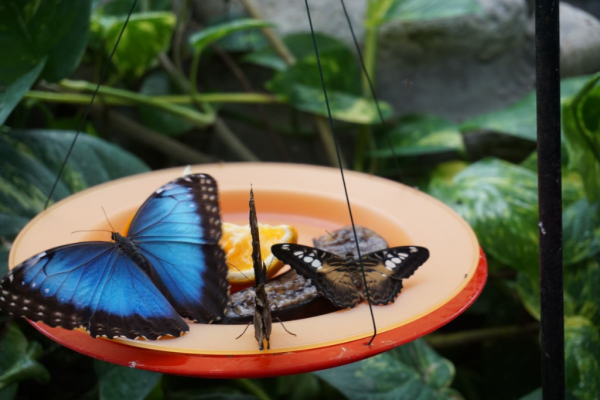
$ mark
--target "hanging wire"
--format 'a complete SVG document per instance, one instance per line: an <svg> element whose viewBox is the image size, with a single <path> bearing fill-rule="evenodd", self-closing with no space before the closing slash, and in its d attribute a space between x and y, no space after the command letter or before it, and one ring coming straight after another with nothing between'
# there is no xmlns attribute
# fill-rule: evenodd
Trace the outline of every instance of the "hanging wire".
<svg viewBox="0 0 600 400"><path fill-rule="evenodd" d="M344 0L340 0L342 5L343 9L353 40L356 49L358 54L362 70L367 81L380 118L381 126L385 125L385 120L382 113L373 83L364 62L364 58L355 34L352 23L346 8ZM400 166L389 132L385 131L385 135L395 163L399 180L402 181L402 175Z"/></svg>
<svg viewBox="0 0 600 400"><path fill-rule="evenodd" d="M96 96L107 72L109 66L118 46L131 15L133 12L138 0L134 0L130 10L109 57L102 70L100 78L96 87L80 121L75 136L65 157L55 180L46 200L43 210L47 208L54 193L66 166L67 162L71 155L77 140L80 134Z"/></svg>
<svg viewBox="0 0 600 400"><path fill-rule="evenodd" d="M367 282L357 234L348 193L342 164L337 135L335 131L328 98L327 91L320 59L309 7L308 0L305 0L306 9L311 31L312 39L316 57L323 91L328 114L329 123L334 140L335 148L346 200L352 227L354 237L363 279L364 287L372 321L374 333L367 345L371 345L374 339L377 334L377 330Z"/></svg>

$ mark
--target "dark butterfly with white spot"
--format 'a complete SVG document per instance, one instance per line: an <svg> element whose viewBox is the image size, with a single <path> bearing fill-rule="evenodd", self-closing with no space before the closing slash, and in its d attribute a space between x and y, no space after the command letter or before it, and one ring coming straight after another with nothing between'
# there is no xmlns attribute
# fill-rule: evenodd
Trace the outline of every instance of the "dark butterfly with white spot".
<svg viewBox="0 0 600 400"><path fill-rule="evenodd" d="M301 275L307 279L329 300L335 305L344 308L354 308L361 300L366 298L360 261L351 254L343 257L312 247L294 244L275 244L271 249L273 254L279 259L292 267ZM414 246L403 246L390 248L369 253L361 257L363 263L369 295L372 305L384 305L393 302L402 289L402 280L411 276L429 257L429 252L426 248Z"/></svg>
<svg viewBox="0 0 600 400"><path fill-rule="evenodd" d="M228 288L225 256L218 243L221 236L221 224L216 180L205 174L193 174L171 181L152 194L139 209L131 223L127 237L113 231L111 237L114 242L84 242L57 247L33 256L9 272L0 282L0 310L51 326L69 329L84 328L93 336L157 339L167 335L177 337L190 330L183 317L200 323L209 323L220 318L226 306Z"/></svg>

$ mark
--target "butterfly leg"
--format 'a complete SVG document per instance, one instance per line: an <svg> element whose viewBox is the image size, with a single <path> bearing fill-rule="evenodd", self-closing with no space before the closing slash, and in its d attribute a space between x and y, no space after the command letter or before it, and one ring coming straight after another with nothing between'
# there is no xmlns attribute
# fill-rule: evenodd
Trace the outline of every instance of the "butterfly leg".
<svg viewBox="0 0 600 400"><path fill-rule="evenodd" d="M287 329L280 318L276 317L276 318L286 332L291 335L296 336L297 336L297 335L293 333L288 330Z"/></svg>
<svg viewBox="0 0 600 400"><path fill-rule="evenodd" d="M251 323L250 321L246 326L243 332L237 337L236 336L236 340L243 336L246 332Z"/></svg>

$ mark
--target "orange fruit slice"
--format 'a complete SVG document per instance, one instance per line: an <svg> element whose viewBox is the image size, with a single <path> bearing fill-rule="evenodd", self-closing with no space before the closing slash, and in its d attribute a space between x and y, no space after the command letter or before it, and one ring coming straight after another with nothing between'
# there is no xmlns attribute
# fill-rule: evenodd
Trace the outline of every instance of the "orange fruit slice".
<svg viewBox="0 0 600 400"><path fill-rule="evenodd" d="M253 267L252 256L251 236L249 225L238 225L222 222L222 237L219 243L225 252L229 270L227 278L231 284L242 285L248 285L253 283L255 278ZM297 231L292 225L280 225L274 226L258 223L261 252L262 258L267 268L267 275L270 277L279 271L284 264L271 253L271 246L278 243L297 243L298 236Z"/></svg>

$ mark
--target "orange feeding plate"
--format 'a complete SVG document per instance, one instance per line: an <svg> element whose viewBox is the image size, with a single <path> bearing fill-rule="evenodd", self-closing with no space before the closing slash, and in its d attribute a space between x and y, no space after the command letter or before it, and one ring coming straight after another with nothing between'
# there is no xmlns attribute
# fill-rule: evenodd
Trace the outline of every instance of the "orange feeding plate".
<svg viewBox="0 0 600 400"><path fill-rule="evenodd" d="M192 324L187 335L173 340L145 341L93 339L86 333L49 327L41 323L34 323L35 327L50 338L74 350L105 361L161 372L202 377L240 378L245 377L262 377L305 372L337 366L369 357L420 337L449 322L471 305L483 288L487 275L487 264L473 232L463 219L442 203L419 191L382 178L348 171L346 177L355 223L377 231L391 246L416 245L427 247L431 254L430 259L409 279L404 282L404 289L393 305L373 307L379 333L371 346L365 346L372 334L371 320L367 304L359 304L355 309L285 323L287 328L297 336L288 335L279 324L273 324L270 351L259 351L251 327L242 338L236 340L244 327L239 325L208 325ZM250 183L254 188L259 221L268 224L292 224L299 230L299 243L312 245L312 238L349 224L349 217L338 169L302 165L233 163L195 166L191 171L211 174L218 182L223 221L247 225L248 201ZM86 229L109 229L101 207L105 208L114 227L122 232L131 216L150 194L167 182L181 175L184 169L178 168L153 172L110 182L76 194L56 204L31 221L14 241L9 258L11 268L33 255L59 245L88 240L109 240L109 234L100 232L71 235L72 231Z"/></svg>

